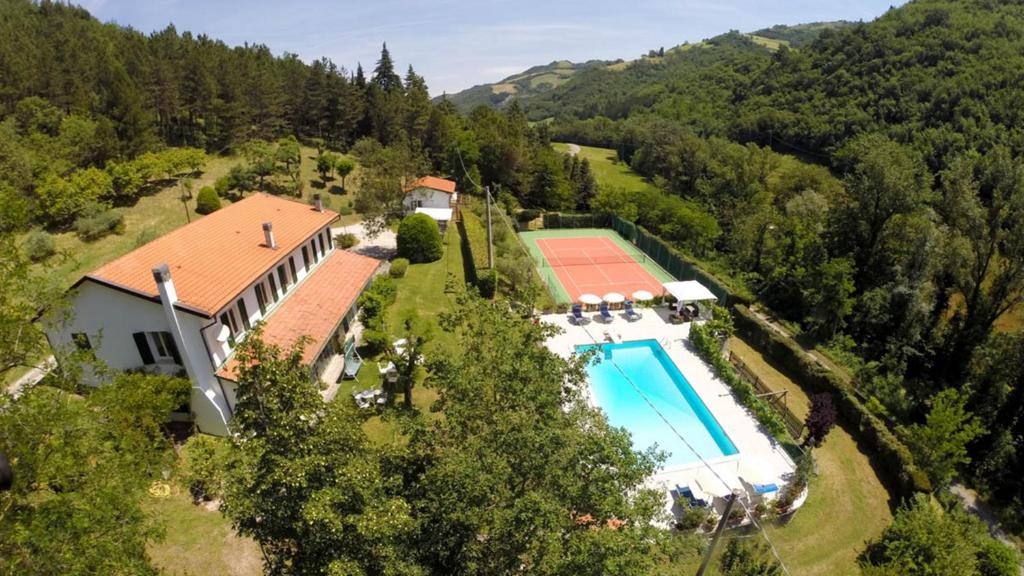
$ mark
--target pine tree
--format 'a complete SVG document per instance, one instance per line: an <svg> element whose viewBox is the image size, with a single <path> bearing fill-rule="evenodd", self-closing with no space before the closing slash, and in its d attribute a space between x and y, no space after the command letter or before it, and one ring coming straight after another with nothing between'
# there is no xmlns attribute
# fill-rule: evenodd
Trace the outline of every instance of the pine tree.
<svg viewBox="0 0 1024 576"><path fill-rule="evenodd" d="M374 70L373 81L383 92L390 94L401 91L403 87L401 79L395 71L393 61L385 43L382 48L381 55Z"/></svg>

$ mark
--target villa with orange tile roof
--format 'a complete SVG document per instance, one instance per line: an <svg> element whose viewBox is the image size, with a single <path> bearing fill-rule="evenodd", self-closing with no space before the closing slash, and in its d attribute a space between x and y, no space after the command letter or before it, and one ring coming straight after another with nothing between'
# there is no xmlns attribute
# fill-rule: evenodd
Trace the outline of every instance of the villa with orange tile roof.
<svg viewBox="0 0 1024 576"><path fill-rule="evenodd" d="M228 434L237 385L236 348L258 322L263 322L263 340L287 348L306 336L303 361L310 366L311 381L335 381L339 375L339 356L352 341L357 299L382 267L381 261L336 248L329 228L339 215L323 208L318 197L315 206L257 193L157 239L84 275L69 292L73 312L67 320L48 329L48 336L54 349L90 348L98 359L114 370L142 369L153 372L186 374L194 385L188 415L204 433Z"/></svg>
<svg viewBox="0 0 1024 576"><path fill-rule="evenodd" d="M456 182L433 176L423 176L404 187L405 195L403 202L403 209L406 214L417 213L425 213L436 221L443 232L450 220L457 203Z"/></svg>

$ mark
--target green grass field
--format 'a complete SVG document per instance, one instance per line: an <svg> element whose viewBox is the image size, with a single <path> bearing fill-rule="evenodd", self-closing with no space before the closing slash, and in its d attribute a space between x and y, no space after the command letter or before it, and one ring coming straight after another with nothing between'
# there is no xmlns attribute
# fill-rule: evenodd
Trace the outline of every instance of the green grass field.
<svg viewBox="0 0 1024 576"><path fill-rule="evenodd" d="M218 511L194 505L188 492L174 483L170 497L162 498L151 497L143 506L150 516L162 522L166 531L164 539L148 545L148 552L153 562L163 573L174 576L256 576L262 573L262 557L254 540L238 536L232 528L229 521Z"/></svg>
<svg viewBox="0 0 1024 576"><path fill-rule="evenodd" d="M869 539L876 538L892 520L888 493L877 476L868 457L844 428L835 427L823 445L814 451L819 473L812 478L809 495L805 504L786 526L769 526L766 530L792 574L816 576L836 575L840 576L861 574L855 560ZM787 404L799 418L804 418L809 411L810 402L806 392L776 369L758 352L741 340L734 338L729 341L729 350L739 356L772 390L787 390Z"/></svg>
<svg viewBox="0 0 1024 576"><path fill-rule="evenodd" d="M465 281L459 231L456 226L450 226L445 235L445 249L443 258L436 262L410 265L404 277L397 280L397 295L395 303L390 306L385 317L386 327L394 339L402 337L402 320L408 312L414 311L431 326L431 340L424 348L425 356L456 353L457 349L454 335L441 330L437 319L442 312L453 310L455 293L446 293L446 286L450 281L452 286L461 289L465 286ZM352 401L347 398L354 391L380 387L381 383L377 363L378 358L364 358L364 363L358 374L358 381L347 382L338 392L336 401ZM401 440L396 421L374 416L365 421L364 428L370 438L379 443L384 443ZM420 381L413 390L413 405L430 418L429 408L438 395L435 390L424 387ZM396 402L401 402L401 398L396 398Z"/></svg>
<svg viewBox="0 0 1024 576"><path fill-rule="evenodd" d="M579 157L588 160L598 185L604 187L618 187L630 190L639 190L654 189L653 185L631 170L628 165L618 161L616 157L616 150L585 146L580 146ZM553 146L556 151L564 153L568 152L568 145L563 143L554 143Z"/></svg>

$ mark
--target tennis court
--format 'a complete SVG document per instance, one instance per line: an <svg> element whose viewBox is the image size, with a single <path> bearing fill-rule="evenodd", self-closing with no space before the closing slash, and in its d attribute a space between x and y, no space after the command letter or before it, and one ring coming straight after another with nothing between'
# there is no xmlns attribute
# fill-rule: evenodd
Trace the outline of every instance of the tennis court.
<svg viewBox="0 0 1024 576"><path fill-rule="evenodd" d="M658 296L663 292L661 284L674 279L634 246L630 244L613 231L605 229L561 229L525 232L520 234L533 256L542 276L557 302L577 302L581 294L589 293L601 296L610 292L617 292L627 296L638 290L647 290Z"/></svg>

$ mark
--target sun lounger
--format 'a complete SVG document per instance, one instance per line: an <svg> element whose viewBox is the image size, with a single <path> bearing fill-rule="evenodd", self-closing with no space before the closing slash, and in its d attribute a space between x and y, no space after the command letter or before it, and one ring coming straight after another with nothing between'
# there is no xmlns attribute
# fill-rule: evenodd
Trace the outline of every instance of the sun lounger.
<svg viewBox="0 0 1024 576"><path fill-rule="evenodd" d="M709 505L707 501L696 497L689 486L684 486L676 485L675 492L677 499L682 499L689 507L696 508L707 508Z"/></svg>
<svg viewBox="0 0 1024 576"><path fill-rule="evenodd" d="M357 374L363 363L363 361L356 350L354 340L350 343L346 344L344 357L343 378L358 379Z"/></svg>
<svg viewBox="0 0 1024 576"><path fill-rule="evenodd" d="M627 300L624 303L624 307L627 320L631 321L640 319L643 316L633 308L633 301Z"/></svg>
<svg viewBox="0 0 1024 576"><path fill-rule="evenodd" d="M573 304L571 310L571 316L570 321L577 325L585 324L588 320L583 314L582 310L582 306L579 304Z"/></svg>
<svg viewBox="0 0 1024 576"><path fill-rule="evenodd" d="M600 304L600 315L603 321L610 323L613 319L613 317L609 310L608 305L605 301Z"/></svg>

